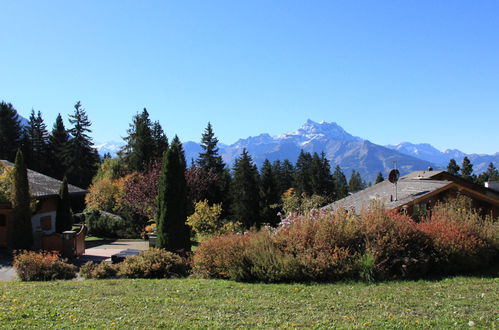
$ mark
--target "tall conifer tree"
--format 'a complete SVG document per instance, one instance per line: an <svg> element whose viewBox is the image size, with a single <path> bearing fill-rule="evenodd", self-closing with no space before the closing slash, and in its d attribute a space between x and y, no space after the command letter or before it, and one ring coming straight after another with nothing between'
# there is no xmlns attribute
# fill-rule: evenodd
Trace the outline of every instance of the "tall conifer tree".
<svg viewBox="0 0 499 330"><path fill-rule="evenodd" d="M381 172L379 172L376 178L375 184L379 183L384 181L384 180L383 176Z"/></svg>
<svg viewBox="0 0 499 330"><path fill-rule="evenodd" d="M36 115L33 109L29 118L28 127L26 127L27 138L29 141L29 146L30 150L29 157L25 157L27 166L31 169L45 174L49 174L49 166L48 162L49 154L49 149L48 145L49 139L49 135L40 111L38 111Z"/></svg>
<svg viewBox="0 0 499 330"><path fill-rule="evenodd" d="M21 150L18 150L16 155L14 171L14 180L12 186L12 191L11 195L12 199L12 214L13 224L11 227L10 231L12 239L12 247L15 249L30 249L33 244L33 237L31 219L30 198L28 176L26 166L24 162L24 158Z"/></svg>
<svg viewBox="0 0 499 330"><path fill-rule="evenodd" d="M280 194L275 173L271 164L266 158L261 168L260 181L260 200L261 220L269 223L276 226L280 219L277 215L278 211L275 206L279 203L280 199Z"/></svg>
<svg viewBox="0 0 499 330"><path fill-rule="evenodd" d="M248 228L260 225L259 212L259 190L258 183L259 179L257 169L246 149L243 149L241 156L235 160L233 171L233 178L231 186L232 190L232 213L235 220L240 221Z"/></svg>
<svg viewBox="0 0 499 330"><path fill-rule="evenodd" d="M6 103L2 101L0 104L0 159L4 159L13 162L16 156L16 150L20 147L21 143L22 133L22 129L19 121L19 117L17 112L15 108L10 103Z"/></svg>
<svg viewBox="0 0 499 330"><path fill-rule="evenodd" d="M158 209L156 218L157 228L157 247L172 251L185 250L190 251L190 233L189 228L186 224L188 203L187 196L187 187L185 177L185 172L186 168L184 152L179 139L176 135L168 150L164 155L157 196Z"/></svg>
<svg viewBox="0 0 499 330"><path fill-rule="evenodd" d="M50 172L51 176L57 179L61 180L65 176L66 170L64 155L69 139L69 135L64 125L63 120L60 114L58 115L52 129L51 134L49 137L49 156L48 163L50 168Z"/></svg>
<svg viewBox="0 0 499 330"><path fill-rule="evenodd" d="M366 184L362 179L360 173L358 172L354 169L355 170L352 170L351 176L348 185L348 191L352 193L362 190L366 188Z"/></svg>
<svg viewBox="0 0 499 330"><path fill-rule="evenodd" d="M143 113L137 114L133 117L133 121L128 130L127 129L128 136L124 138L126 144L121 151L120 154L123 158L131 171L143 171L154 158L155 152L155 142L153 137L152 126L148 111L145 107L142 112Z"/></svg>
<svg viewBox="0 0 499 330"><path fill-rule="evenodd" d="M152 126L151 133L152 131L152 138L154 145L153 153L153 157L158 160L160 160L165 152L167 151L168 147L168 139L163 130L159 122L160 121L155 121Z"/></svg>
<svg viewBox="0 0 499 330"><path fill-rule="evenodd" d="M458 173L460 170L460 168L456 161L454 159L450 159L449 163L447 167L447 172L453 175L458 175Z"/></svg>
<svg viewBox="0 0 499 330"><path fill-rule="evenodd" d="M70 116L69 122L74 126L69 131L71 138L67 144L64 154L65 165L67 169L66 174L69 182L82 188L87 188L91 182L92 178L95 174L98 168L99 158L97 151L92 148L93 144L92 140L88 134L92 131L89 128L91 124L84 109L81 107L81 103L79 101L74 105L75 110L74 114Z"/></svg>
<svg viewBox="0 0 499 330"><path fill-rule="evenodd" d="M298 195L300 195L304 193L308 195L313 195L312 178L312 155L309 153L301 150L296 163L295 170L295 180L294 178L295 185Z"/></svg>
<svg viewBox="0 0 499 330"><path fill-rule="evenodd" d="M333 174L333 178L335 187L335 199L338 200L348 196L348 186L346 178L339 165L337 165Z"/></svg>
<svg viewBox="0 0 499 330"><path fill-rule="evenodd" d="M471 163L471 162L468 157L464 157L461 168L461 177L466 180L472 181L473 179L472 173L473 171L473 166Z"/></svg>

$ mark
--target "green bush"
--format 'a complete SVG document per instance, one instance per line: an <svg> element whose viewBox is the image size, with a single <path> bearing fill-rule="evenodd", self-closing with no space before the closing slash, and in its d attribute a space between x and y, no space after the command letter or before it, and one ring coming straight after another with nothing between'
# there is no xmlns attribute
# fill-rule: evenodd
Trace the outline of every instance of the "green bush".
<svg viewBox="0 0 499 330"><path fill-rule="evenodd" d="M89 234L100 237L123 238L136 238L140 236L143 226L137 226L136 223L141 223L144 221L135 221L134 217L141 217L138 215L132 215L124 217L103 211L95 210L83 214L84 221L89 230Z"/></svg>
<svg viewBox="0 0 499 330"><path fill-rule="evenodd" d="M186 276L188 274L189 266L187 259L175 254L162 249L153 248L142 252L137 256L126 258L119 266L118 276L129 278L173 278Z"/></svg>
<svg viewBox="0 0 499 330"><path fill-rule="evenodd" d="M31 251L21 251L14 256L13 266L17 274L22 281L46 281L60 279L71 279L76 277L76 266L67 263L60 259L58 254L50 252L41 252L39 253Z"/></svg>
<svg viewBox="0 0 499 330"><path fill-rule="evenodd" d="M118 271L118 265L109 264L108 262L104 261L97 263L89 261L83 265L80 269L80 275L86 279L100 279L111 278L116 276Z"/></svg>

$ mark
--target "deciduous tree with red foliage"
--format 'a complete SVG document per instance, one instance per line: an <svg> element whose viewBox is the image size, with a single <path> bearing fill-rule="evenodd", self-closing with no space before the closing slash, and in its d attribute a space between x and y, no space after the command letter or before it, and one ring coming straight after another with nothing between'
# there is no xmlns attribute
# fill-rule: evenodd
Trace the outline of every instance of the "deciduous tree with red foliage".
<svg viewBox="0 0 499 330"><path fill-rule="evenodd" d="M161 164L159 161L154 161L148 166L144 172L139 172L133 173L125 183L125 191L123 199L135 212L150 219L154 218L157 209L156 200L158 189L158 183L160 174Z"/></svg>

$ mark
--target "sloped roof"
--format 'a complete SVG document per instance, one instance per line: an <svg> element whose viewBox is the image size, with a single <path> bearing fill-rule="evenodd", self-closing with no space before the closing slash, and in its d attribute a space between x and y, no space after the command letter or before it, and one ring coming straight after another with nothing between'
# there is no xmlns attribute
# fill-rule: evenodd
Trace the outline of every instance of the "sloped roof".
<svg viewBox="0 0 499 330"><path fill-rule="evenodd" d="M363 190L353 194L326 206L325 209L334 209L340 207L347 209L352 209L358 212L369 206L372 201L377 201L383 203L387 208L391 209L399 207L424 196L437 190L444 190L454 184L450 181L429 180L407 179L401 178L397 184L397 193L395 189L395 185L386 180Z"/></svg>
<svg viewBox="0 0 499 330"><path fill-rule="evenodd" d="M42 197L46 197L55 196L59 194L60 186L61 188L62 181L56 179L45 175L35 171L28 169L28 179L30 190L31 195L38 198ZM74 185L68 184L68 190L70 194L83 194L87 191ZM13 167L15 165L8 161L4 160L0 160L5 166L9 166Z"/></svg>

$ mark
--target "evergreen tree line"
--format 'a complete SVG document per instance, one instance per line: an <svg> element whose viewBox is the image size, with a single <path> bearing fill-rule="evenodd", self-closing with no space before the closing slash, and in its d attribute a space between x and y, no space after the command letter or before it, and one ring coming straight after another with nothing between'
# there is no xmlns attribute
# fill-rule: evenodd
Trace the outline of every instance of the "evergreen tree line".
<svg viewBox="0 0 499 330"><path fill-rule="evenodd" d="M486 182L491 181L499 181L499 172L491 161L488 166L486 171L478 175L473 174L473 165L468 157L464 157L461 166L458 165L455 159L450 159L447 168L447 172L456 176L458 176L466 180L477 184L482 185Z"/></svg>
<svg viewBox="0 0 499 330"><path fill-rule="evenodd" d="M67 130L60 113L57 117L51 131L49 132L40 111L32 110L27 125L22 128L18 113L11 103L0 102L0 159L5 159L13 162L18 148L23 151L25 164L28 168L55 178L62 180L65 175L70 183L83 188L87 188L96 172L100 160L97 152L93 147L93 141L89 134L91 124L85 110L79 101L74 105L74 113L67 118L72 126Z"/></svg>

